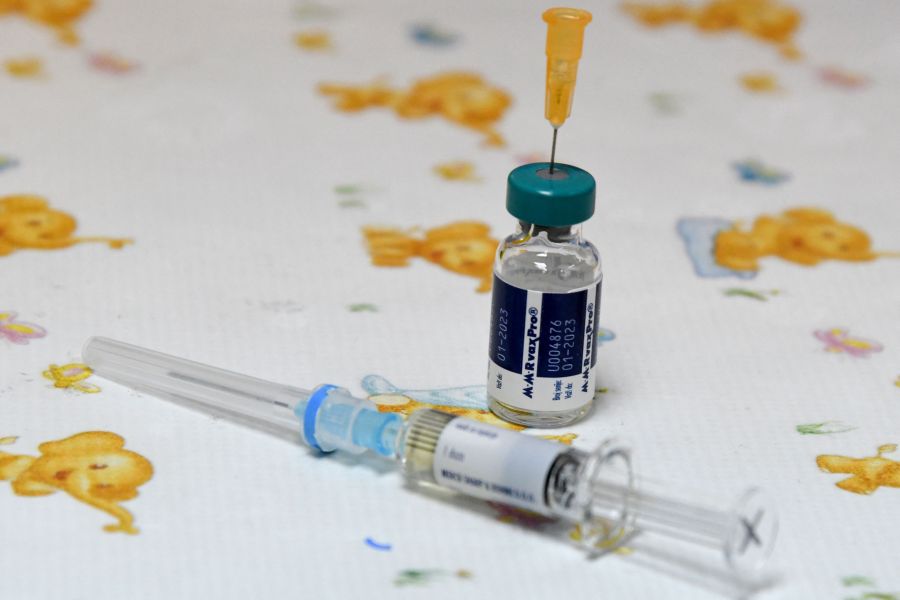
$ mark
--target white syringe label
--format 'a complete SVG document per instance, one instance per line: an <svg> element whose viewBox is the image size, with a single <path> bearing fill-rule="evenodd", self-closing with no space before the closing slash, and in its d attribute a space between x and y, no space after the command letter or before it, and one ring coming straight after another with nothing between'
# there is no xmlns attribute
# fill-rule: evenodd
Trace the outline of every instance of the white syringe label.
<svg viewBox="0 0 900 600"><path fill-rule="evenodd" d="M545 490L554 462L567 449L558 443L499 428L458 416L448 423L441 433L436 447L433 464L433 474L438 484L457 490L467 495L515 506L534 512L549 515Z"/></svg>
<svg viewBox="0 0 900 600"><path fill-rule="evenodd" d="M595 394L595 367L596 361L595 336L600 300L601 282L565 293L536 292L511 285L494 275L487 387L489 395L511 407L538 412L553 412L577 409L589 403Z"/></svg>

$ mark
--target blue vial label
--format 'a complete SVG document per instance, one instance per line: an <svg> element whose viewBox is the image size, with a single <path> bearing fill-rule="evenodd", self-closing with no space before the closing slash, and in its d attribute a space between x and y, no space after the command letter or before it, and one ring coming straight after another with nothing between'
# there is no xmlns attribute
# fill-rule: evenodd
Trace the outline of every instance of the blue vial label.
<svg viewBox="0 0 900 600"><path fill-rule="evenodd" d="M555 377L571 375L582 372L584 357L583 350L585 342L585 310L587 303L587 290L564 294L543 293L541 309L540 350L538 354L537 377Z"/></svg>
<svg viewBox="0 0 900 600"><path fill-rule="evenodd" d="M590 402L594 395L596 354L594 337L599 310L600 282L565 293L536 292L510 285L495 274L490 333L488 391L494 397L508 405L528 410L562 411L580 407Z"/></svg>

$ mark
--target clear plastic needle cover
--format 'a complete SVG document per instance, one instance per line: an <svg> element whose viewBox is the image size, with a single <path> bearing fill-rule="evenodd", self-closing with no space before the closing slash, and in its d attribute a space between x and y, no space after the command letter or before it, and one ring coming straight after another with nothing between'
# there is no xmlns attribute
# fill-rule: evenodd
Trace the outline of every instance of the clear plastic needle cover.
<svg viewBox="0 0 900 600"><path fill-rule="evenodd" d="M83 359L98 375L190 408L233 420L293 441L298 441L298 423L293 409L298 402L304 402L310 397L310 391L270 382L165 354L102 337L95 337L88 340L83 349Z"/></svg>
<svg viewBox="0 0 900 600"><path fill-rule="evenodd" d="M707 549L718 553L732 574L751 578L764 564L774 545L777 528L775 512L763 493L751 488L732 506L712 507L699 491L676 496L671 486L638 481L632 470L631 450L610 439L591 452L432 409L416 410L406 422L397 413L381 413L371 401L354 397L344 388L325 384L310 390L274 383L105 338L91 338L84 347L83 359L98 375L176 403L324 451L341 450L352 453L372 452L399 462L410 479L435 484L476 497L496 501L579 524L582 544L592 553L603 553L629 541L633 535L658 534L686 549Z"/></svg>
<svg viewBox="0 0 900 600"><path fill-rule="evenodd" d="M385 456L394 456L402 419L397 414L381 414L371 402L353 397L346 389L326 384L309 390L267 381L102 337L95 337L88 340L83 349L83 360L100 376L168 400L188 408L219 417L295 442L300 442L326 452L338 449L356 454L369 451Z"/></svg>

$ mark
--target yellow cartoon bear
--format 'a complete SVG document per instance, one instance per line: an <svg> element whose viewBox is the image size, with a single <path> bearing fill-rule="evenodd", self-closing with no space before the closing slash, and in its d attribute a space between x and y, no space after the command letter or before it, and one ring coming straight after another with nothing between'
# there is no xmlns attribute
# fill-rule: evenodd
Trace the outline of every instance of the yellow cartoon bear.
<svg viewBox="0 0 900 600"><path fill-rule="evenodd" d="M40 457L17 455L0 452L0 480L10 481L14 492L21 496L44 496L61 490L76 499L117 518L117 523L104 526L105 531L135 534L139 531L133 524L133 515L118 504L138 496L137 488L151 479L153 472L152 464L141 455L124 449L124 438L108 432L85 432L60 440L39 444Z"/></svg>
<svg viewBox="0 0 900 600"><path fill-rule="evenodd" d="M738 29L756 38L779 46L782 56L791 59L800 58L801 54L794 44L793 37L802 20L801 14L797 9L775 0L712 0L704 4L689 5L679 1L667 3L624 2L621 7L633 17L651 28L678 22L692 23L699 30L708 32Z"/></svg>
<svg viewBox="0 0 900 600"><path fill-rule="evenodd" d="M397 393L395 394L379 394L371 395L367 398L377 405L379 412L390 412L408 416L416 410L428 408L433 409L479 421L494 426L515 430L522 430L525 426L509 423L498 418L490 410L444 405L439 405L418 401L408 396Z"/></svg>
<svg viewBox="0 0 900 600"><path fill-rule="evenodd" d="M759 270L758 259L765 256L776 256L801 265L812 266L824 260L869 261L881 256L896 256L896 253L872 252L870 237L862 230L854 226L840 222L828 211L812 208L795 208L776 216L763 215L756 219L751 230L745 231L738 222L729 230L720 232L715 239L715 260L719 265L736 270Z"/></svg>
<svg viewBox="0 0 900 600"><path fill-rule="evenodd" d="M851 475L839 481L835 485L847 491L859 494L871 494L882 486L900 488L900 462L883 457L883 455L897 450L897 444L885 444L878 447L877 453L874 457L855 458L837 455L821 455L816 458L817 467L826 472Z"/></svg>
<svg viewBox="0 0 900 600"><path fill-rule="evenodd" d="M494 256L498 242L489 236L489 226L480 222L462 221L427 230L421 240L411 232L389 227L364 227L363 232L373 264L379 266L407 266L412 256L420 256L451 271L479 279L478 293L491 290Z"/></svg>
<svg viewBox="0 0 900 600"><path fill-rule="evenodd" d="M49 250L66 248L79 243L92 242L106 242L110 248L118 249L131 242L131 239L100 237L73 237L77 224L76 220L66 213L52 209L44 198L31 195L0 196L0 256L5 256L22 249L32 249Z"/></svg>
<svg viewBox="0 0 900 600"><path fill-rule="evenodd" d="M92 0L0 0L0 16L11 13L19 13L31 20L49 26L56 30L59 40L68 44L78 44L78 37L72 26L75 21L92 6Z"/></svg>
<svg viewBox="0 0 900 600"><path fill-rule="evenodd" d="M488 84L479 75L463 72L449 72L418 80L409 90L392 89L379 80L367 85L350 86L324 83L319 86L319 91L323 94L336 97L335 106L339 110L351 112L374 106L391 107L401 118L421 118L433 115L440 115L452 122L484 134L486 145L503 146L505 142L492 125L500 119L511 102L509 95L503 91Z"/></svg>

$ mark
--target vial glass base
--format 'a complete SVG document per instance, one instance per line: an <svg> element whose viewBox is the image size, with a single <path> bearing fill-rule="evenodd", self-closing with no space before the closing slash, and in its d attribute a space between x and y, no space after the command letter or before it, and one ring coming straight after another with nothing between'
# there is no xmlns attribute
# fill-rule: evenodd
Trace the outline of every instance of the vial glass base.
<svg viewBox="0 0 900 600"><path fill-rule="evenodd" d="M572 423L580 419L590 411L591 403L572 410L555 412L549 411L533 411L512 407L492 397L489 397L489 409L497 416L506 421L532 428L552 428L561 427Z"/></svg>

